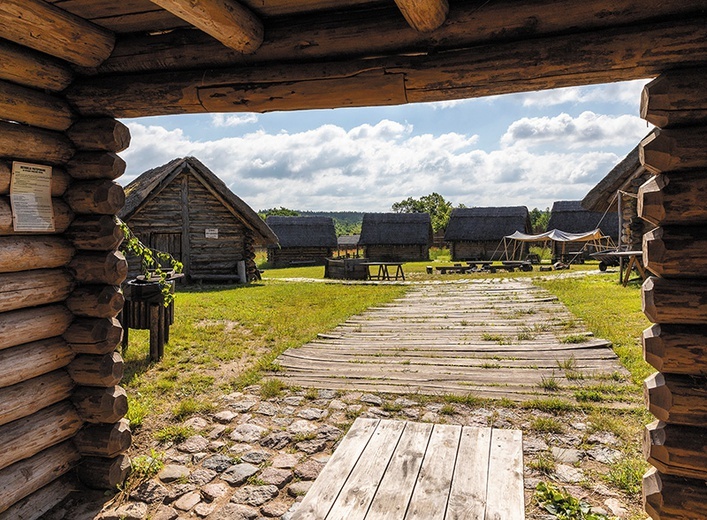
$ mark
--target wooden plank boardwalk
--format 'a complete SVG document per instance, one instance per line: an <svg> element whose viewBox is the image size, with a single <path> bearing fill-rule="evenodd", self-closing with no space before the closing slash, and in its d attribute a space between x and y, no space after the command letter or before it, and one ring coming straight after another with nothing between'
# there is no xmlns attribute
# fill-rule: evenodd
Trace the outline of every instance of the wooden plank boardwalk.
<svg viewBox="0 0 707 520"><path fill-rule="evenodd" d="M551 294L523 280L503 279L477 282L417 285L404 297L385 306L370 308L302 347L287 350L276 360L282 370L275 375L292 385L320 388L401 393L445 394L450 393L483 397L525 400L540 396L572 396L577 387L616 373L626 374L608 342L591 336L577 319Z"/></svg>
<svg viewBox="0 0 707 520"><path fill-rule="evenodd" d="M515 520L524 519L522 435L521 431L387 420L358 418L340 444L293 516L293 520L477 520L494 519Z"/></svg>

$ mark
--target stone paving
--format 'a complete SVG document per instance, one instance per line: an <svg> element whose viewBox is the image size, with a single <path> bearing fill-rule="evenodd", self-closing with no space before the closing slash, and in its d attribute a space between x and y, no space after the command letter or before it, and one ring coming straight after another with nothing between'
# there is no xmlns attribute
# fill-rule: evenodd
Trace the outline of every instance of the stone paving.
<svg viewBox="0 0 707 520"><path fill-rule="evenodd" d="M566 427L563 434L541 434L531 432L530 420L546 414L537 411L514 408L469 406L421 396L394 396L339 392L332 390L284 390L278 398L262 399L259 385L221 397L213 414L189 417L180 425L192 428L194 434L178 443L152 443L151 452L161 459L164 465L157 475L144 481L113 498L80 492L46 515L45 520L173 520L177 519L242 520L289 519L346 431L356 417L392 418L443 423L523 429L527 518L552 518L531 505L533 491L538 482L549 477L530 468L538 458L549 458L555 461L555 469L550 478L564 486L576 497L584 498L603 511L624 519L639 511L638 498L631 500L601 482L595 475L607 472L607 465L623 457L620 440L610 432L591 433L583 412L568 412L559 419ZM145 459L145 453L131 453L131 457Z"/></svg>

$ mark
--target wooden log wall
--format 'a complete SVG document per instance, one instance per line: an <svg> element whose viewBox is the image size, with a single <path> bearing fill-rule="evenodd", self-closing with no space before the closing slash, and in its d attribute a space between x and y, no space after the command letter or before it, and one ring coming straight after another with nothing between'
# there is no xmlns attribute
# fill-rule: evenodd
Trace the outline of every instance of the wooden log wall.
<svg viewBox="0 0 707 520"><path fill-rule="evenodd" d="M268 263L273 267L288 267L300 265L325 265L325 259L332 257L333 252L332 248L310 246L312 247L281 247L283 248L274 247L268 248Z"/></svg>
<svg viewBox="0 0 707 520"><path fill-rule="evenodd" d="M641 114L645 119L661 126L643 141L639 149L642 164L655 176L639 188L638 215L655 227L644 236L643 255L645 265L653 275L643 284L643 309L650 320L657 323L643 333L644 357L658 372L646 379L644 389L647 406L658 420L646 426L644 438L644 455L654 467L644 477L643 491L645 509L653 519L681 519L704 518L707 486L707 339L707 236L704 231L707 221L704 193L707 188L705 141L707 134L707 102L702 91L707 75L704 70L675 70L664 74L646 86L642 95Z"/></svg>
<svg viewBox="0 0 707 520"><path fill-rule="evenodd" d="M123 305L119 288L128 266L117 249L123 237L114 217L124 203L123 189L113 180L123 173L126 164L115 154L129 146L128 128L112 118L80 118L60 93L73 81L70 63L97 65L111 53L113 35L91 27L44 2L12 0L0 6L0 12L31 9L35 17L21 17L21 23L0 26L0 55L4 61L0 78L0 403L0 452L0 518L38 518L77 486L71 481L78 473L87 483L113 487L125 478L129 463L123 453L130 445L130 431L123 417L128 407L125 392L119 385L124 364L116 348L123 332L115 317ZM56 231L52 233L19 233L14 230L10 197L13 160L52 166L51 192ZM42 36L24 42L23 35L29 33L34 20L51 20L66 29L65 35L80 26L83 38L62 40L64 30L53 33L58 42Z"/></svg>
<svg viewBox="0 0 707 520"><path fill-rule="evenodd" d="M371 260L376 261L424 261L429 260L429 250L427 246L417 245L369 245L365 246L365 256Z"/></svg>

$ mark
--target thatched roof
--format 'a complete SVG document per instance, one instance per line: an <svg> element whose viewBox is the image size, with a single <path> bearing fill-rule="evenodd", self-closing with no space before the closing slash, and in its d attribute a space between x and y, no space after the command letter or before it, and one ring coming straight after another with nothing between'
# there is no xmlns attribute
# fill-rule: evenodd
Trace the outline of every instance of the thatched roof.
<svg viewBox="0 0 707 520"><path fill-rule="evenodd" d="M359 243L360 239L360 233L355 235L343 235L338 237L338 247L357 247Z"/></svg>
<svg viewBox="0 0 707 520"><path fill-rule="evenodd" d="M365 213L363 217L359 245L430 245L432 237L431 219L428 213Z"/></svg>
<svg viewBox="0 0 707 520"><path fill-rule="evenodd" d="M509 235L517 231L528 233L532 232L528 209L524 206L515 206L513 207L489 207L461 208L453 209L450 218L444 237L444 241L485 241L489 240L500 241L504 236Z"/></svg>
<svg viewBox="0 0 707 520"><path fill-rule="evenodd" d="M615 239L618 237L618 216L616 212L610 211L606 213L589 211L583 208L580 201L555 201L552 207L550 218L548 224L548 229L557 229L572 233L579 233L593 230L599 227L602 231L602 233Z"/></svg>
<svg viewBox="0 0 707 520"><path fill-rule="evenodd" d="M337 241L334 223L332 217L282 216L269 216L266 221L268 225L278 237L280 247L316 247L337 248Z"/></svg>
<svg viewBox="0 0 707 520"><path fill-rule="evenodd" d="M640 163L638 146L637 146L623 159L591 190L587 194L581 202L582 207L591 211L603 212L610 208L616 211L617 203L615 197L618 190L625 190L629 183L635 178L640 176L646 171Z"/></svg>
<svg viewBox="0 0 707 520"><path fill-rule="evenodd" d="M125 187L126 201L124 207L118 216L123 220L127 221L184 171L193 175L215 194L224 206L247 227L254 232L256 243L263 245L277 244L277 238L272 231L250 206L232 192L220 179L195 157L176 158L163 166L146 171Z"/></svg>

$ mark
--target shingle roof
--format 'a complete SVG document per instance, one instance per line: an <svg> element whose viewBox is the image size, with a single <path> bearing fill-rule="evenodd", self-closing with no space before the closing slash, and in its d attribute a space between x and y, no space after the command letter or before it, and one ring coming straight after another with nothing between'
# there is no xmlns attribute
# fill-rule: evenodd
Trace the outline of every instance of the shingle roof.
<svg viewBox="0 0 707 520"><path fill-rule="evenodd" d="M157 194L182 172L187 171L197 174L199 178L219 195L227 208L255 233L256 242L264 245L277 244L277 238L272 231L250 206L232 192L221 179L220 179L195 157L176 158L165 165L144 172L125 187L126 197L125 206L118 215L121 219L126 221L151 199L150 195Z"/></svg>
<svg viewBox="0 0 707 520"><path fill-rule="evenodd" d="M299 216L295 217L281 216L269 216L266 221L267 223L277 236L281 247L318 247L337 248L337 241L334 223L332 217L317 217Z"/></svg>
<svg viewBox="0 0 707 520"><path fill-rule="evenodd" d="M359 245L430 245L432 234L430 215L426 213L365 213L363 217Z"/></svg>
<svg viewBox="0 0 707 520"><path fill-rule="evenodd" d="M548 229L557 229L572 233L579 233L593 230L599 227L604 234L616 239L618 236L618 215L614 212L610 211L606 213L589 211L585 209L581 206L581 201L555 201L552 207L550 218L548 224Z"/></svg>
<svg viewBox="0 0 707 520"><path fill-rule="evenodd" d="M450 218L444 237L445 241L477 241L498 240L517 231L531 233L529 213L526 206L514 206L512 207L491 207L461 208L453 209Z"/></svg>

